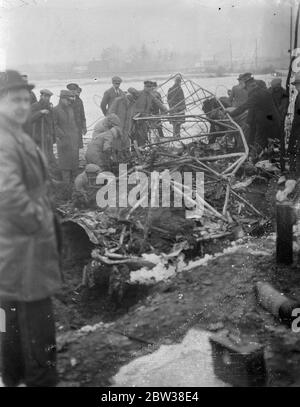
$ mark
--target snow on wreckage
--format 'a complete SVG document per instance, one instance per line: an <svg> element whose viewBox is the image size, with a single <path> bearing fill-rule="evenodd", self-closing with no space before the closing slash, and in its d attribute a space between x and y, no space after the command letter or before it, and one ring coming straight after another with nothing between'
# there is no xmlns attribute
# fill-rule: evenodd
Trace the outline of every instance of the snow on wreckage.
<svg viewBox="0 0 300 407"><path fill-rule="evenodd" d="M243 191L255 177L238 182L236 178L248 156L248 147L242 127L225 112L222 102L195 82L180 75L181 85L184 95L184 111L174 105L168 115L160 112L149 115L136 115L133 119L134 125L143 130L145 141L141 146L134 141L126 163L128 169L126 179L138 172L145 175L144 179L152 181L140 183L136 203L124 208L119 205L121 194L117 192L116 206L112 207L78 210L71 204L62 205L58 209L69 244L72 237L69 249L75 252L82 249L82 241L90 259L83 270L82 284L91 287L97 283L97 277L105 271L108 277L110 294L121 300L128 285L137 284L150 284L167 278L181 270L190 258L204 255L207 242L231 238L236 235L237 226L255 224L265 221L263 216L243 195ZM162 175L166 170L169 175L170 198L168 207L163 206L160 196L162 185ZM168 90L177 75L171 77L157 89L163 102L168 103ZM197 173L204 175L204 187L199 195L194 180ZM186 173L192 174L193 182L187 186L183 183ZM204 209L200 217L195 208L198 204ZM154 201L154 196L159 204L154 207L149 203ZM147 196L149 201L146 206L142 196ZM118 186L121 178L116 176L115 180ZM152 178L154 172L159 175ZM99 191L104 187L99 185Z"/></svg>

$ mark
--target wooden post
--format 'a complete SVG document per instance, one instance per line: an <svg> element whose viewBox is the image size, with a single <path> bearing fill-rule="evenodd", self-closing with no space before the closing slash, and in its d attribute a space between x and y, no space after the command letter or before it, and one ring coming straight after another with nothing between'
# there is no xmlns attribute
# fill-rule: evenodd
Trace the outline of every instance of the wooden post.
<svg viewBox="0 0 300 407"><path fill-rule="evenodd" d="M277 263L285 264L288 265L293 263L293 228L294 218L293 207L288 203L277 203L276 208L276 216L277 228L276 235L276 259Z"/></svg>

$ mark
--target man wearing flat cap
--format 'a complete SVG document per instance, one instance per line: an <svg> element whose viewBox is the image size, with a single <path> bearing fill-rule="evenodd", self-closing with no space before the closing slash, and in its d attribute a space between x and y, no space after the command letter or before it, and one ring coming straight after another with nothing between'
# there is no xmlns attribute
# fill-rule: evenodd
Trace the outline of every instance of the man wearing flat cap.
<svg viewBox="0 0 300 407"><path fill-rule="evenodd" d="M30 92L34 86L25 81L18 72L9 70L0 73L0 235L0 307L5 316L5 332L0 332L1 346L1 376L5 386L17 386L22 383L31 387L55 386L58 382L56 367L55 327L51 299L61 289L61 277L59 267L59 254L54 222L54 217L47 191L48 172L44 156L31 138L22 130L30 112Z"/></svg>
<svg viewBox="0 0 300 407"><path fill-rule="evenodd" d="M231 93L229 97L229 101L232 107L238 107L240 106L247 101L248 96L248 92L245 88L245 84L244 80L248 77L252 77L252 74L248 73L244 73L246 74L240 74L238 78L238 84L234 86L233 87Z"/></svg>
<svg viewBox="0 0 300 407"><path fill-rule="evenodd" d="M47 159L48 165L55 165L55 159L53 151L53 145L55 141L54 134L53 105L49 102L53 94L50 90L46 89L42 89L40 92L40 97L39 101L33 104L31 108L31 114L29 118L29 122L30 134L35 142L41 149L45 155Z"/></svg>
<svg viewBox="0 0 300 407"><path fill-rule="evenodd" d="M120 85L122 81L122 79L118 76L114 76L112 79L112 84L113 86L104 93L101 103L101 109L104 115L105 117L111 105L115 98L124 95L124 92L120 89Z"/></svg>
<svg viewBox="0 0 300 407"><path fill-rule="evenodd" d="M153 106L157 107L161 112L167 113L168 111L167 107L157 98L153 91L153 81L147 79L144 83L144 89L139 93L138 97L133 106L133 116L146 116L151 114L151 109L153 109ZM149 125L144 121L133 120L133 124L131 133L132 137L137 143L140 146L144 145L148 139L148 135Z"/></svg>
<svg viewBox="0 0 300 407"><path fill-rule="evenodd" d="M58 157L58 165L62 174L62 180L67 183L70 184L77 174L79 162L79 150L80 140L74 112L72 105L74 103L75 95L69 90L61 90L59 104L53 109L54 117L54 128L56 140Z"/></svg>
<svg viewBox="0 0 300 407"><path fill-rule="evenodd" d="M130 140L130 135L132 124L133 111L134 105L139 96L139 92L133 88L129 88L127 93L114 99L108 111L108 114L116 114L120 121L120 127L122 134L122 145L125 156L127 150L129 152Z"/></svg>
<svg viewBox="0 0 300 407"><path fill-rule="evenodd" d="M168 90L167 98L170 109L170 113L176 116L184 116L186 108L185 98L183 90L181 86L181 82L182 80L181 75L176 75L174 81L174 85L170 88ZM185 121L185 117L175 118L169 121L173 126L173 135L175 138L180 137L180 132L181 126Z"/></svg>
<svg viewBox="0 0 300 407"><path fill-rule="evenodd" d="M80 96L82 89L78 86L80 85L73 83L71 83L67 85L67 89L73 92L73 93L75 97L74 103L72 105L74 111L75 119L78 128L79 136L79 147L83 149L83 135L86 135L87 132L86 121L85 111L82 99L81 100Z"/></svg>

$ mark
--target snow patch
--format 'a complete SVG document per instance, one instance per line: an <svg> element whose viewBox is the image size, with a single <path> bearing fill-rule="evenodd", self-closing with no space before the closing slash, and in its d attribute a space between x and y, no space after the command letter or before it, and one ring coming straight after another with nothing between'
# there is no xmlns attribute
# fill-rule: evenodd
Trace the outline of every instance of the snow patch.
<svg viewBox="0 0 300 407"><path fill-rule="evenodd" d="M137 358L128 364L122 367L119 371L112 379L113 386L128 387L185 387L189 386L194 387L224 387L229 386L214 375L211 347L209 340L210 333L192 328L187 333L185 337L181 343L172 345L163 345L156 351L151 354Z"/></svg>

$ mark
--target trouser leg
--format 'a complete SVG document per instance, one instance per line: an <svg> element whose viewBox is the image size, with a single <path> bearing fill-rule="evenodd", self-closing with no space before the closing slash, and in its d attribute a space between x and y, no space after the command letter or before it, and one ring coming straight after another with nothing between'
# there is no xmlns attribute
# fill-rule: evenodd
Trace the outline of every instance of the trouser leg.
<svg viewBox="0 0 300 407"><path fill-rule="evenodd" d="M18 319L18 306L16 302L3 302L1 304L1 308L4 312L5 318L5 332L0 332L1 342L1 358L2 366L1 373L3 382L5 386L14 387L21 383L25 379L24 356L22 351L21 338L21 334Z"/></svg>
<svg viewBox="0 0 300 407"><path fill-rule="evenodd" d="M55 327L51 298L47 298L42 300L30 302L23 302L19 303L18 321L21 334L22 350L23 350L25 371L25 384L30 387L51 387L56 385L58 381L56 366L56 350Z"/></svg>
<svg viewBox="0 0 300 407"><path fill-rule="evenodd" d="M71 183L71 177L72 173L71 175L72 171L70 170L62 170L62 178L63 182L70 183Z"/></svg>
<svg viewBox="0 0 300 407"><path fill-rule="evenodd" d="M164 136L163 129L162 131L162 127L160 124L158 127L158 133L160 138L163 138Z"/></svg>
<svg viewBox="0 0 300 407"><path fill-rule="evenodd" d="M173 134L174 138L179 138L180 136L180 134L181 124L176 122L173 125Z"/></svg>

